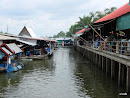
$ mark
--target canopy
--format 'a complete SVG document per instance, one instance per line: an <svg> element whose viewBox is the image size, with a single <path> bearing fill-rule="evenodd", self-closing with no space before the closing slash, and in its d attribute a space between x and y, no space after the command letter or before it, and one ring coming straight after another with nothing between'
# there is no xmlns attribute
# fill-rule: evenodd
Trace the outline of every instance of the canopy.
<svg viewBox="0 0 130 98"><path fill-rule="evenodd" d="M105 21L114 19L127 13L130 12L130 6L128 4L130 3L128 3L126 4L115 11L106 16L104 16L104 17L100 19L93 23L97 23Z"/></svg>
<svg viewBox="0 0 130 98"><path fill-rule="evenodd" d="M18 41L28 45L34 46L38 45L37 44L25 41L18 39L16 40Z"/></svg>
<svg viewBox="0 0 130 98"><path fill-rule="evenodd" d="M14 43L9 43L11 44L6 44L9 49L16 54L22 52L22 50Z"/></svg>
<svg viewBox="0 0 130 98"><path fill-rule="evenodd" d="M4 53L8 55L12 55L12 53L4 47L0 47L0 48Z"/></svg>

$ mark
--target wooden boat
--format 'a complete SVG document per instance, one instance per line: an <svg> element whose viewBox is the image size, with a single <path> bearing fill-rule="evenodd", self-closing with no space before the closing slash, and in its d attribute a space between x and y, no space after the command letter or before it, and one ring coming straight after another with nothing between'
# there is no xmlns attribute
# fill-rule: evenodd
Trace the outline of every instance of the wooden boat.
<svg viewBox="0 0 130 98"><path fill-rule="evenodd" d="M15 43L7 44L3 43L0 47L0 54L2 54L1 58L0 56L1 61L0 64L1 70L5 70L6 72L10 72L17 71L21 69L22 69L23 65L22 63L17 60L15 60L15 58L19 58L21 56L22 52L22 51Z"/></svg>

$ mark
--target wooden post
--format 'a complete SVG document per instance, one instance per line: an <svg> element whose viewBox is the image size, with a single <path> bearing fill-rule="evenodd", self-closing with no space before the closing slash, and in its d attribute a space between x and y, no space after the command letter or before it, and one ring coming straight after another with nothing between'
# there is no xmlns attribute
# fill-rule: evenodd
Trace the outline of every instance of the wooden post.
<svg viewBox="0 0 130 98"><path fill-rule="evenodd" d="M97 53L96 55L96 66L97 64Z"/></svg>
<svg viewBox="0 0 130 98"><path fill-rule="evenodd" d="M128 65L127 68L127 72L126 85L126 92L130 92L130 67Z"/></svg>
<svg viewBox="0 0 130 98"><path fill-rule="evenodd" d="M93 52L91 52L91 62L93 62Z"/></svg>
<svg viewBox="0 0 130 98"><path fill-rule="evenodd" d="M118 74L118 86L120 86L121 73L121 63L119 63L119 67Z"/></svg>
<svg viewBox="0 0 130 98"><path fill-rule="evenodd" d="M115 63L112 59L111 62L111 79L114 79L115 77L115 70L116 72L115 67Z"/></svg>
<svg viewBox="0 0 130 98"><path fill-rule="evenodd" d="M93 51L93 62L95 65L95 60L94 62L95 57L95 53Z"/></svg>
<svg viewBox="0 0 130 98"><path fill-rule="evenodd" d="M94 64L96 64L96 53L94 53L94 59L93 57L94 61Z"/></svg>
<svg viewBox="0 0 130 98"><path fill-rule="evenodd" d="M91 52L91 62L93 62L92 57L93 59L93 52Z"/></svg>
<svg viewBox="0 0 130 98"><path fill-rule="evenodd" d="M104 67L104 57L102 55L102 71Z"/></svg>
<svg viewBox="0 0 130 98"><path fill-rule="evenodd" d="M121 65L121 80L120 84L123 85L124 85L124 69L125 65Z"/></svg>
<svg viewBox="0 0 130 98"><path fill-rule="evenodd" d="M87 49L87 57L89 60L89 51Z"/></svg>
<svg viewBox="0 0 130 98"><path fill-rule="evenodd" d="M99 55L99 68L101 68L101 55Z"/></svg>
<svg viewBox="0 0 130 98"><path fill-rule="evenodd" d="M106 74L107 76L107 72L108 68L107 70L108 66L108 59L106 57Z"/></svg>
<svg viewBox="0 0 130 98"><path fill-rule="evenodd" d="M119 86L124 85L125 78L124 75L125 72L124 71L125 66L120 63L119 64L119 72L118 70L119 74L118 81Z"/></svg>

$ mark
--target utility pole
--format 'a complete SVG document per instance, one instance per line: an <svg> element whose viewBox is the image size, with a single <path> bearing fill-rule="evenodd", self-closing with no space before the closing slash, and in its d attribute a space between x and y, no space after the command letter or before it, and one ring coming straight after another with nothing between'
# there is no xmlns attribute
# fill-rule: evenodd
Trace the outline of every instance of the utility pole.
<svg viewBox="0 0 130 98"><path fill-rule="evenodd" d="M8 24L7 26L7 34L8 32Z"/></svg>

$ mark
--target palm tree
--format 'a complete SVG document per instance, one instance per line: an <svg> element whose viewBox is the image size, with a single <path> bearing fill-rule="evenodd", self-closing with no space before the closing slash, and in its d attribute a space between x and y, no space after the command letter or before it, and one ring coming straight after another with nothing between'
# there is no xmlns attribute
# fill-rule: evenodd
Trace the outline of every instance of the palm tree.
<svg viewBox="0 0 130 98"><path fill-rule="evenodd" d="M116 7L111 7L110 9L106 8L104 11L106 15L110 14L111 13L117 9Z"/></svg>
<svg viewBox="0 0 130 98"><path fill-rule="evenodd" d="M96 13L96 18L99 19L105 16L103 12L99 11L96 11L95 15Z"/></svg>

